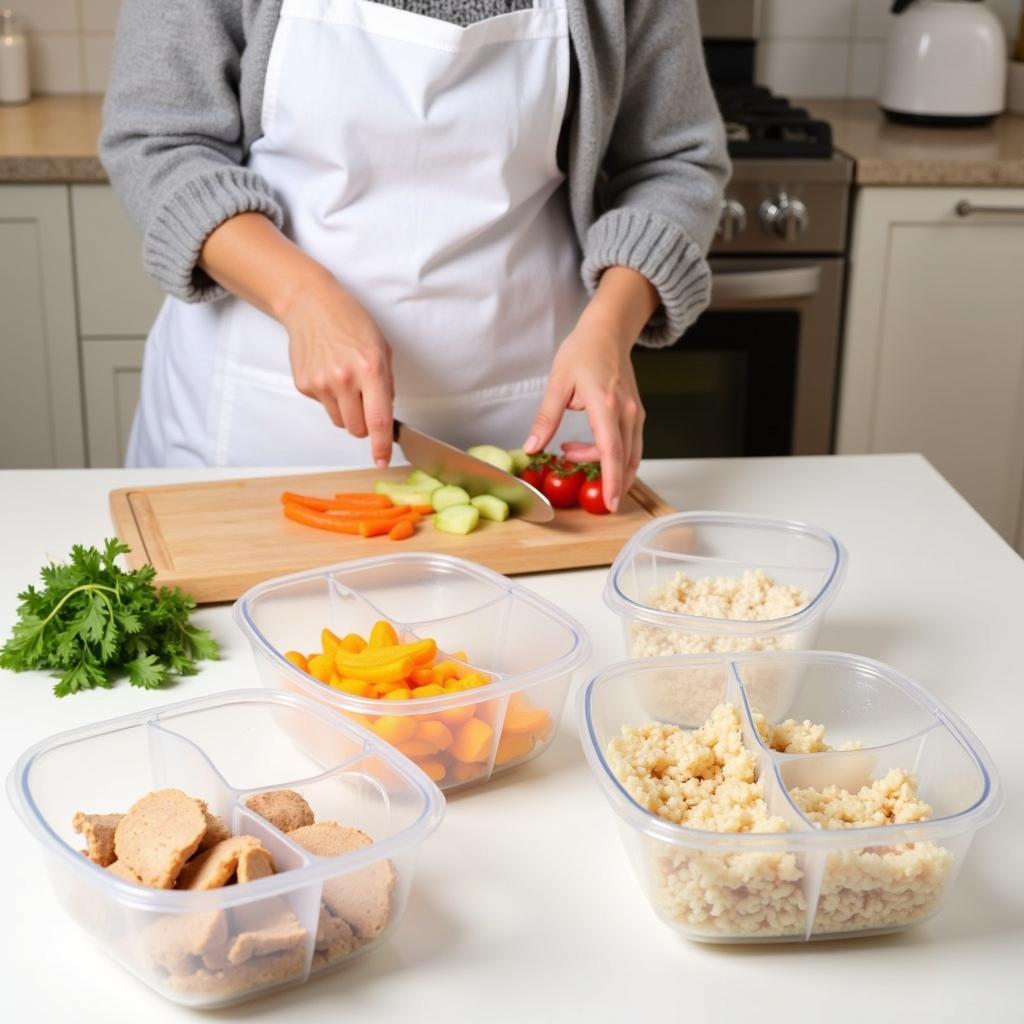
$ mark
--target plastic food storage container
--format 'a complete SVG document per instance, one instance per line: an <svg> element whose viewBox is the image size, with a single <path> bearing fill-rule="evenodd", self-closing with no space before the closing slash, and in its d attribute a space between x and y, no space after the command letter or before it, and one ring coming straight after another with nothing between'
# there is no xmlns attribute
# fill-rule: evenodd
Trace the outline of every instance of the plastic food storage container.
<svg viewBox="0 0 1024 1024"><path fill-rule="evenodd" d="M353 561L306 573L270 580L251 589L235 604L235 620L250 640L264 685L302 693L360 722L418 763L443 790L479 782L540 755L552 741L573 673L589 656L589 642L582 626L555 606L497 573L456 557L413 553ZM485 686L442 696L404 700L368 699L337 690L311 677L283 657L287 650L318 650L324 625L339 635L357 633L365 637L378 619L390 622L401 640L435 639L439 659L452 660L493 680ZM455 653L465 653L469 660L451 659Z"/></svg>
<svg viewBox="0 0 1024 1024"><path fill-rule="evenodd" d="M617 557L608 575L604 596L606 604L622 619L627 658L686 654L810 648L814 643L825 611L835 598L845 573L846 553L838 539L816 527L801 523L724 512L692 512L658 518L636 533ZM738 578L760 569L778 585L798 587L809 595L806 605L779 618L735 619L686 614L659 609L654 603L658 591L669 587L679 573L697 582L706 578Z"/></svg>
<svg viewBox="0 0 1024 1024"><path fill-rule="evenodd" d="M8 793L21 819L42 845L53 886L68 913L114 959L163 996L199 1009L222 1006L302 983L313 974L332 970L384 943L403 913L419 846L441 821L445 801L436 787L408 761L361 728L301 697L257 689L219 694L58 734L33 746L20 757L8 778ZM161 890L124 881L82 856L83 837L74 834L71 821L76 813L121 813L150 791L173 787L204 801L235 833L255 836L271 854L278 872L265 878L203 891ZM317 818L361 829L374 844L336 857L315 857L245 806L254 794L277 788L293 788L305 797ZM251 937L235 942L241 934L254 933L258 942L279 933L283 915L287 937L255 946ZM372 890L376 900L372 919L361 912L360 904ZM335 922L335 913L351 918L351 930ZM291 740L302 736L301 750Z"/></svg>
<svg viewBox="0 0 1024 1024"><path fill-rule="evenodd" d="M929 918L940 909L967 854L974 833L993 818L1002 804L998 780L986 751L959 719L918 685L891 667L853 655L815 652L670 657L618 663L596 677L580 692L579 709L581 740L592 771L619 818L623 839L641 886L657 915L674 931L693 940L725 942L775 942L871 935L899 930ZM753 751L768 813L784 818L784 832L719 833L678 825L649 812L631 798L610 767L605 751L624 726L637 726L659 719L660 688L668 675L685 689L693 679L706 702L696 717L670 722L690 729L700 726L719 702L739 708L745 746ZM929 819L909 824L821 829L802 813L790 795L792 788L836 786L854 792L895 768L916 774L920 798L933 808ZM754 709L776 723L790 718L825 725L829 753L781 754L765 747L752 720ZM785 681L768 704L752 702L760 672ZM860 749L838 749L859 742Z"/></svg>

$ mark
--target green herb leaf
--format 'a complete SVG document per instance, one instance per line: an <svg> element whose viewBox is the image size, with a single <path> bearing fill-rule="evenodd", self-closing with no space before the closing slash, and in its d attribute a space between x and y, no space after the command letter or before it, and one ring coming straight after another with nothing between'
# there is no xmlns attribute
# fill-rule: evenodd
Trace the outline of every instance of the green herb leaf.
<svg viewBox="0 0 1024 1024"><path fill-rule="evenodd" d="M44 565L40 572L43 588L28 587L19 595L18 620L9 639L0 650L0 667L13 670L54 669L58 681L53 690L58 697L98 687L108 688L116 677L127 674L131 685L153 690L166 684L170 677L196 674L198 660L218 658L219 647L209 632L189 622L196 601L180 590L157 589L153 584L155 569L148 565L127 573L118 566L116 559L130 549L115 539L108 539L101 549L75 545L67 563Z"/></svg>

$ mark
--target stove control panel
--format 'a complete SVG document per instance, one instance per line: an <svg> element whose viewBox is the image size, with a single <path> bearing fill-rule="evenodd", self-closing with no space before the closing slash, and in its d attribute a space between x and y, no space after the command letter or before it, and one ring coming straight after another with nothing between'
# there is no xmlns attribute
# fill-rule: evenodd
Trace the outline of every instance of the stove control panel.
<svg viewBox="0 0 1024 1024"><path fill-rule="evenodd" d="M765 231L787 241L796 241L806 233L810 221L808 207L801 199L791 196L785 192L780 192L774 196L764 200L759 208L759 218Z"/></svg>
<svg viewBox="0 0 1024 1024"><path fill-rule="evenodd" d="M747 222L747 215L745 207L737 199L727 198L722 200L720 217L716 232L716 238L723 242L732 242L746 230Z"/></svg>

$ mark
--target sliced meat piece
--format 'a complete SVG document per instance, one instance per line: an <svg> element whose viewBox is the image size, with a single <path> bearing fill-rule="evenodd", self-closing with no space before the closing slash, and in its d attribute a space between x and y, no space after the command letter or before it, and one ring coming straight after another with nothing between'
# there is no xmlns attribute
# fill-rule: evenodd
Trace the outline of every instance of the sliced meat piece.
<svg viewBox="0 0 1024 1024"><path fill-rule="evenodd" d="M207 830L205 814L199 802L177 789L165 789L148 794L135 803L119 822L115 832L115 850L118 860L125 863L145 885L166 889L173 887L180 871L198 847Z"/></svg>
<svg viewBox="0 0 1024 1024"><path fill-rule="evenodd" d="M312 825L315 821L313 812L306 800L294 790L283 789L270 791L253 795L246 800L246 806L278 829L287 833L304 826Z"/></svg>
<svg viewBox="0 0 1024 1024"><path fill-rule="evenodd" d="M163 914L146 927L141 934L143 947L152 962L170 973L187 973L199 967L199 959L213 963L225 962L225 953L228 936L227 918L222 910L185 914Z"/></svg>
<svg viewBox="0 0 1024 1024"><path fill-rule="evenodd" d="M254 837L243 835L224 840L190 860L181 871L178 880L177 888L191 890L206 890L227 885L236 872L239 858L246 849L262 848L259 840Z"/></svg>
<svg viewBox="0 0 1024 1024"><path fill-rule="evenodd" d="M114 845L114 839L117 826L123 816L119 814L87 814L77 811L72 822L75 832L84 836L87 844L86 857L102 867L107 867L117 860Z"/></svg>

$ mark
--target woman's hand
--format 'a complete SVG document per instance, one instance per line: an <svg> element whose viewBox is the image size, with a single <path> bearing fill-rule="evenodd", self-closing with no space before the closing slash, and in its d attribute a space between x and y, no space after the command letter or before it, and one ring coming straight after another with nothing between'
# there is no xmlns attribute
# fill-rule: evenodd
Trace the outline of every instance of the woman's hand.
<svg viewBox="0 0 1024 1024"><path fill-rule="evenodd" d="M288 332L290 362L296 386L301 393L322 403L334 424L359 438L369 435L372 458L379 467L391 461L394 395L390 347L367 312L324 267L304 254L262 213L241 213L222 223L206 238L198 265L223 287L278 320Z"/></svg>
<svg viewBox="0 0 1024 1024"><path fill-rule="evenodd" d="M371 456L378 467L385 467L389 463L392 447L394 394L390 347L373 320L363 307L328 274L315 279L296 291L278 316L289 335L289 356L296 386L300 393L321 403L334 424L358 438L370 436Z"/></svg>
<svg viewBox="0 0 1024 1024"><path fill-rule="evenodd" d="M633 483L642 453L642 433L644 414L630 357L633 344L658 304L657 292L643 276L625 267L611 267L603 273L598 289L574 329L561 345L554 359L545 396L523 448L530 454L543 450L556 432L566 409L585 411L594 436L594 445L571 442L562 445L566 457L572 461L600 461L604 502L610 511L616 511L622 496Z"/></svg>

